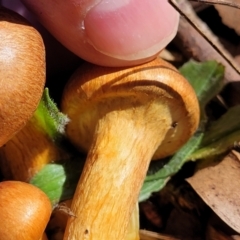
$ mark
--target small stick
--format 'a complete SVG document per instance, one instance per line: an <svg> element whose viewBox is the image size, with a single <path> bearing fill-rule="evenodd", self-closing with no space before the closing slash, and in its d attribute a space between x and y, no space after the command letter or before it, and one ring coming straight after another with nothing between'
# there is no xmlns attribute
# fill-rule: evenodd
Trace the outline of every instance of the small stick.
<svg viewBox="0 0 240 240"><path fill-rule="evenodd" d="M226 0L228 1L224 0L188 0L191 1L198 2L208 4L215 4L227 6L235 8L240 9L240 4L236 3L232 1Z"/></svg>
<svg viewBox="0 0 240 240"><path fill-rule="evenodd" d="M192 27L194 27L194 28L213 48L215 50L220 54L231 67L234 68L237 73L240 74L240 70L239 66L237 66L233 60L224 53L221 50L218 46L214 44L208 36L204 34L201 30L187 14L181 10L181 9L178 5L174 0L169 0L169 3L181 14Z"/></svg>

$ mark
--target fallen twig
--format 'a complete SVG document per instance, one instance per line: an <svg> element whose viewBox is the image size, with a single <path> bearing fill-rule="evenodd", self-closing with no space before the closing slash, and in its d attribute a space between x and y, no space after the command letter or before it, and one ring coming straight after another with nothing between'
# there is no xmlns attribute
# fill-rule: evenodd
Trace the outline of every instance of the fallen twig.
<svg viewBox="0 0 240 240"><path fill-rule="evenodd" d="M185 0L179 0L176 4L171 0L170 1L173 5L177 7L182 16L180 20L178 32L177 36L174 41L174 42L182 51L187 56L199 61L215 60L223 64L226 68L225 73L225 83L234 82L240 80L240 70L239 66L235 61L232 56L228 53L220 43L215 35L211 31L198 17L195 13L189 2Z"/></svg>

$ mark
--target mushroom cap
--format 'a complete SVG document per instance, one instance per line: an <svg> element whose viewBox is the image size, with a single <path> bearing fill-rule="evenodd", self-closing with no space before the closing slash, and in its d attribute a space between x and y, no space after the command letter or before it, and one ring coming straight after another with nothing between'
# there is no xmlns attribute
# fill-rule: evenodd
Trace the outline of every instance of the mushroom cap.
<svg viewBox="0 0 240 240"><path fill-rule="evenodd" d="M0 90L0 147L6 142L18 131L22 128L31 117L35 110L41 98L45 82L45 50L41 35L22 17L16 13L0 6Z"/></svg>
<svg viewBox="0 0 240 240"><path fill-rule="evenodd" d="M156 128L166 127L166 134L164 140L159 146L152 159L159 159L171 155L175 152L187 141L197 128L199 123L199 105L194 90L185 78L170 64L158 58L151 62L131 68L109 68L97 66L87 63L84 64L73 74L65 88L63 95L62 106L62 111L67 114L71 121L69 123L66 130L68 136L75 146L84 151L88 151L91 145L98 119L103 118L109 111L120 111L132 109L131 114L139 118L137 111L138 108L146 107L145 113L139 117L142 118L149 119L149 123L153 118L161 119L157 124ZM154 106L154 111L147 112L148 107L153 101L156 106ZM123 133L126 130L122 129Z"/></svg>
<svg viewBox="0 0 240 240"><path fill-rule="evenodd" d="M30 184L18 181L4 181L0 183L0 216L2 220L0 227L0 232L1 240L14 240L18 239L31 240L39 240L43 234L51 215L52 209L51 203L46 194L36 187Z"/></svg>

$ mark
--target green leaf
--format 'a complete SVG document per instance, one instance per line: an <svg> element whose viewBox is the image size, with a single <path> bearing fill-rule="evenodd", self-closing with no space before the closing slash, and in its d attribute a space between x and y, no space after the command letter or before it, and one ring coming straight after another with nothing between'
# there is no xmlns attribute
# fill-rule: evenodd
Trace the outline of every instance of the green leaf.
<svg viewBox="0 0 240 240"><path fill-rule="evenodd" d="M237 143L240 141L240 106L238 105L231 108L220 118L216 121L212 122L207 130L204 135L202 142L200 146L190 157L191 160L201 159L218 155L222 154L232 148Z"/></svg>
<svg viewBox="0 0 240 240"><path fill-rule="evenodd" d="M223 81L222 81L224 74L224 66L220 64L215 61L208 61L200 63L193 60L190 60L190 61L184 64L179 70L182 75L187 79L194 89L195 91L201 107L203 109L206 107L207 103L221 91L223 87Z"/></svg>
<svg viewBox="0 0 240 240"><path fill-rule="evenodd" d="M202 142L201 146L206 146L222 138L226 137L230 134L238 130L240 130L240 105L238 105L231 108L229 108L227 112L223 115L216 121L212 122L211 123L207 130Z"/></svg>
<svg viewBox="0 0 240 240"><path fill-rule="evenodd" d="M140 202L141 202L149 198L153 192L157 192L163 188L166 184L169 179L169 178L161 178L156 180L148 181L144 182L143 186L140 192L140 194L138 200Z"/></svg>
<svg viewBox="0 0 240 240"><path fill-rule="evenodd" d="M55 163L48 164L31 179L30 183L36 186L46 193L50 200L53 205L65 200L70 199L73 197L75 190L83 168L84 164L84 160L80 158L81 159L70 159L67 161Z"/></svg>
<svg viewBox="0 0 240 240"><path fill-rule="evenodd" d="M50 98L48 89L46 88L44 92L41 100L36 111L35 112L33 117L36 124L46 133L47 133L52 140L58 140L62 138L64 134L65 127L66 125L69 121L68 117L59 111L56 105L51 98Z"/></svg>

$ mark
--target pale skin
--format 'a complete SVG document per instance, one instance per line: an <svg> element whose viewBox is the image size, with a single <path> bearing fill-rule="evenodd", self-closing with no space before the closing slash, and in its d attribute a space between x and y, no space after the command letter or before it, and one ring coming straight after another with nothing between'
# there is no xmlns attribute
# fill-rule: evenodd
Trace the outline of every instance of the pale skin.
<svg viewBox="0 0 240 240"><path fill-rule="evenodd" d="M66 1L56 0L41 0L37 1L33 0L16 0L9 1L5 0L1 0L0 3L5 6L13 9L29 16L23 5L27 6L31 13L30 20L36 22L35 17L47 28L50 33L68 49L83 59L99 65L110 66L128 66L146 62L156 57L163 48L172 40L176 33L178 24L179 16L177 12L171 7L167 0L153 0L149 1L145 0L113 0L109 1L103 0L70 0Z"/></svg>

